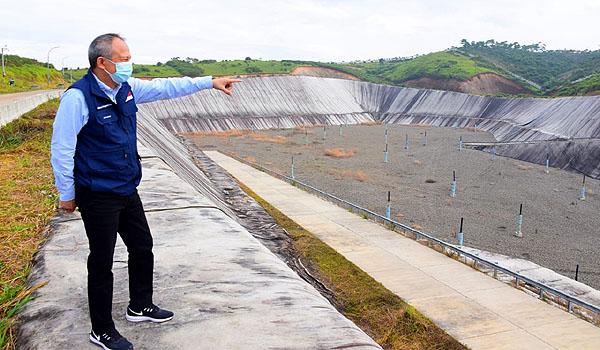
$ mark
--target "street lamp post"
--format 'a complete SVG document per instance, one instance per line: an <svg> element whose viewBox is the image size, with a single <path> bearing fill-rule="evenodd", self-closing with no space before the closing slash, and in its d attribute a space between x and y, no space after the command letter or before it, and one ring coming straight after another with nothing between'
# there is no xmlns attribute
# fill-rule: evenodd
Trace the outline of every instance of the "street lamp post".
<svg viewBox="0 0 600 350"><path fill-rule="evenodd" d="M8 51L7 47L5 44L1 49L1 60L2 68L3 84L6 75L5 71L4 58L4 51Z"/></svg>
<svg viewBox="0 0 600 350"><path fill-rule="evenodd" d="M53 47L48 51L47 58L47 82L49 88L50 86L50 77L49 62L49 58L50 52L54 49L58 48L60 46L55 46L57 47Z"/></svg>
<svg viewBox="0 0 600 350"><path fill-rule="evenodd" d="M68 59L68 56L66 56L62 58L62 64L61 62L62 70L62 75L64 79L64 62L67 57Z"/></svg>

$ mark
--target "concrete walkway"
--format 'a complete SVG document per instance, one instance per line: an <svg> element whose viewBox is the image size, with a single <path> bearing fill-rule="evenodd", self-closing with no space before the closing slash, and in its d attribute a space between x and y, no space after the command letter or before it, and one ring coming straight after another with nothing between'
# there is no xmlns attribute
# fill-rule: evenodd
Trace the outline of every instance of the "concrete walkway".
<svg viewBox="0 0 600 350"><path fill-rule="evenodd" d="M210 158L272 205L335 249L363 270L416 308L458 340L472 349L540 349L600 349L600 329L591 324L492 278L448 257L372 222L363 219L331 203L327 202L271 176L215 151L204 151Z"/></svg>
<svg viewBox="0 0 600 350"><path fill-rule="evenodd" d="M164 162L149 151L140 149L143 160L144 176L139 190L154 239L155 273L155 303L176 313L173 320L163 324L134 324L126 322L124 313L128 303L127 252L121 240L117 243L114 260L114 286L113 317L119 331L134 343L136 349L242 350L273 349L381 349L372 339L342 315L310 285L304 281L241 226L180 178ZM21 350L40 349L100 349L88 341L90 326L87 303L86 277L87 240L79 214L72 214L56 218L51 224L53 231L48 241L37 255L28 281L29 285L50 281L35 293L37 298L25 305L19 317L20 324L17 335L17 348Z"/></svg>

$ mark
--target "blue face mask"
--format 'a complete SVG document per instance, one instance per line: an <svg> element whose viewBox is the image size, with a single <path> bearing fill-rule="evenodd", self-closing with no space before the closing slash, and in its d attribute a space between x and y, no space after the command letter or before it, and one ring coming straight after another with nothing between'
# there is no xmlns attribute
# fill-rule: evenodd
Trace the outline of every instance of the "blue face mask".
<svg viewBox="0 0 600 350"><path fill-rule="evenodd" d="M128 80L131 76L133 71L132 62L114 62L107 58L105 58L109 61L115 64L116 68L116 72L112 74L105 70L109 74L111 78L115 83L120 84Z"/></svg>

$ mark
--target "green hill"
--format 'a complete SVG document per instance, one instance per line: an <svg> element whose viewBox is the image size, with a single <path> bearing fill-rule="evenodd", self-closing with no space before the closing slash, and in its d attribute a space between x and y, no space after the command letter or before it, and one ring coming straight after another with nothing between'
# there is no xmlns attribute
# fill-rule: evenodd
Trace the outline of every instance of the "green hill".
<svg viewBox="0 0 600 350"><path fill-rule="evenodd" d="M184 59L175 57L164 63L159 62L155 65L142 65L134 64L134 77L198 76L205 75L220 76L286 74L290 73L299 66L309 66L327 68L352 75L364 81L393 85L450 90L479 94L496 95L513 95L557 96L593 94L598 88L598 77L593 74L600 74L600 51L546 50L543 44L522 45L518 43L497 42L493 40L472 42L462 39L460 47L453 47L443 51L411 57L401 57L343 63L290 60L274 61L253 60L249 56L244 60L200 60L188 57ZM79 78L87 71L83 69L74 71L74 79Z"/></svg>
<svg viewBox="0 0 600 350"><path fill-rule="evenodd" d="M600 73L600 50L592 51L586 50L582 51L572 50L547 50L543 44L520 45L519 43L497 42L493 40L474 42L469 42L463 38L460 50L484 58L497 65L539 85L543 95L549 95L574 81L596 73ZM579 91L584 94L590 91L583 92Z"/></svg>
<svg viewBox="0 0 600 350"><path fill-rule="evenodd" d="M561 88L555 92L554 96L570 96L593 95L600 95L600 73L599 75L595 75Z"/></svg>
<svg viewBox="0 0 600 350"><path fill-rule="evenodd" d="M6 76L0 86L0 93L7 93L27 91L33 86L38 86L44 89L49 88L56 88L58 84L65 84L66 80L62 76L61 72L57 71L52 64L50 67L50 86L48 86L47 73L48 72L46 64L33 59L21 57L16 55L5 55L5 68ZM14 78L15 86L9 86L10 78Z"/></svg>

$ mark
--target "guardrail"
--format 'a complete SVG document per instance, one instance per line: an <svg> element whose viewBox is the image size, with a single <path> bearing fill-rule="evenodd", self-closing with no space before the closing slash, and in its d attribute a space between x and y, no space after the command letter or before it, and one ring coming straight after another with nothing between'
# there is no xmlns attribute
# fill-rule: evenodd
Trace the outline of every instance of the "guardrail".
<svg viewBox="0 0 600 350"><path fill-rule="evenodd" d="M600 307L594 305L539 282L468 252L455 245L448 243L398 222L342 199L307 184L305 184L291 177L284 175L235 155L219 151L223 154L233 158L241 162L282 179L294 185L316 193L336 203L344 206L363 214L373 217L376 223L378 219L387 224L402 228L403 233L409 232L413 234L416 240L423 239L442 247L461 256L461 255L472 260L475 268L480 264L484 265L493 270L493 276L496 277L499 271L514 278L517 289L521 282L531 285L539 289L539 297L543 299L546 294L552 294L566 301L568 312L572 312L574 305L584 308L600 316Z"/></svg>

